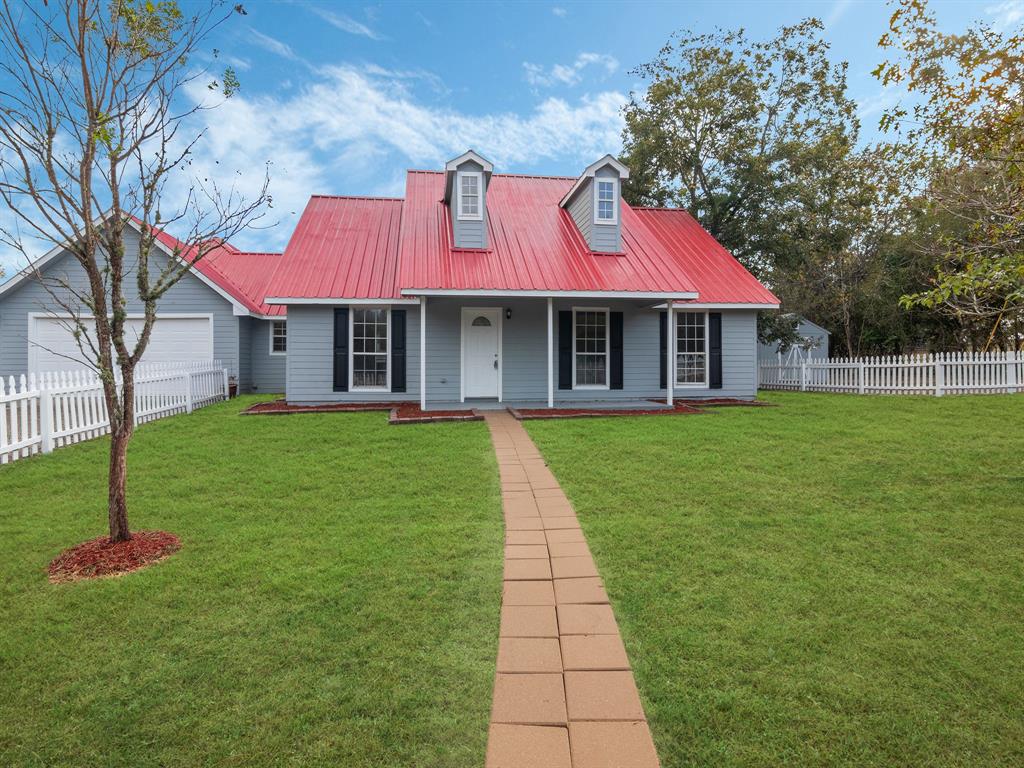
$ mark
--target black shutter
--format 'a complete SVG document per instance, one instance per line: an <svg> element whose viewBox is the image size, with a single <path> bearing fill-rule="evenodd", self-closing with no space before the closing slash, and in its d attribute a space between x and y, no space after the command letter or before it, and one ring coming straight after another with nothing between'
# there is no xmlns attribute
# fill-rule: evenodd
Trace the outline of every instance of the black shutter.
<svg viewBox="0 0 1024 768"><path fill-rule="evenodd" d="M623 312L610 312L609 316L610 320L610 389L617 390L623 389Z"/></svg>
<svg viewBox="0 0 1024 768"><path fill-rule="evenodd" d="M660 312L659 354L660 382L660 388L666 388L667 384L667 362L668 340L667 312Z"/></svg>
<svg viewBox="0 0 1024 768"><path fill-rule="evenodd" d="M337 392L348 392L348 350L349 328L349 308L345 308L335 308L334 313L334 374L333 389Z"/></svg>
<svg viewBox="0 0 1024 768"><path fill-rule="evenodd" d="M722 318L721 313L711 312L708 317L709 327L709 384L711 389L722 389L722 341L721 324Z"/></svg>
<svg viewBox="0 0 1024 768"><path fill-rule="evenodd" d="M391 312L391 391L401 393L406 391L406 310L393 310Z"/></svg>
<svg viewBox="0 0 1024 768"><path fill-rule="evenodd" d="M561 391L572 389L572 357L573 319L571 311L558 311L558 374L559 378L558 387Z"/></svg>

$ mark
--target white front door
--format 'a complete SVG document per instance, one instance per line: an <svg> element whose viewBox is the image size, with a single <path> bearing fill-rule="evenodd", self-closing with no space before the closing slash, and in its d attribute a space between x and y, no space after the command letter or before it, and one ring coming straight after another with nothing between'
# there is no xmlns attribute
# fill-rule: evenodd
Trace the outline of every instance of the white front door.
<svg viewBox="0 0 1024 768"><path fill-rule="evenodd" d="M500 360L499 327L501 316L501 308L463 308L462 321L464 396L468 398L493 397L497 398L499 394Z"/></svg>

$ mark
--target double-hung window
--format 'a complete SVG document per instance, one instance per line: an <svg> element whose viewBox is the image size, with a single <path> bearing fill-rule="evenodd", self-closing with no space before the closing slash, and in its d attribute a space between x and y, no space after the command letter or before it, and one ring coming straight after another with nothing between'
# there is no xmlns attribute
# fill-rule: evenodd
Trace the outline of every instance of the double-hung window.
<svg viewBox="0 0 1024 768"><path fill-rule="evenodd" d="M574 309L574 388L584 388L604 389L608 388L609 313L607 309Z"/></svg>
<svg viewBox="0 0 1024 768"><path fill-rule="evenodd" d="M613 180L608 180L597 178L595 186L595 222L600 223L609 223L614 224L617 220L617 182Z"/></svg>
<svg viewBox="0 0 1024 768"><path fill-rule="evenodd" d="M463 219L482 219L481 209L482 205L482 175L477 172L462 172L457 175L458 183L458 218Z"/></svg>
<svg viewBox="0 0 1024 768"><path fill-rule="evenodd" d="M353 308L351 327L351 389L389 390L389 310L385 308Z"/></svg>
<svg viewBox="0 0 1024 768"><path fill-rule="evenodd" d="M682 386L707 386L707 314L702 312L680 312L676 313L676 384Z"/></svg>
<svg viewBox="0 0 1024 768"><path fill-rule="evenodd" d="M287 330L286 321L280 320L271 321L270 348L270 354L275 355L282 355L287 353Z"/></svg>

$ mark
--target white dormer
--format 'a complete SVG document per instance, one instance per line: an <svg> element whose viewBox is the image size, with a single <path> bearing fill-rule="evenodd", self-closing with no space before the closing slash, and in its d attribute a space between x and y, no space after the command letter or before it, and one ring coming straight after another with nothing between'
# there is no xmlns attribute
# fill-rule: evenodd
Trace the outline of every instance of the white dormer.
<svg viewBox="0 0 1024 768"><path fill-rule="evenodd" d="M487 248L487 228L486 193L493 170L493 164L474 150L470 150L446 163L445 201L449 206L452 222L453 245L458 248Z"/></svg>
<svg viewBox="0 0 1024 768"><path fill-rule="evenodd" d="M587 167L562 199L560 205L569 211L592 252L621 252L621 183L630 176L628 168L611 155L607 155Z"/></svg>

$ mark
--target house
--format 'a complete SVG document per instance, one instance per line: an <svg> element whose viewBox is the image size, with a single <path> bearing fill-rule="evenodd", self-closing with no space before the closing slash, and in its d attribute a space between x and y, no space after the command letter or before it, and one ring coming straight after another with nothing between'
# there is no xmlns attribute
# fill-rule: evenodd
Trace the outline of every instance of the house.
<svg viewBox="0 0 1024 768"><path fill-rule="evenodd" d="M144 362L168 362L215 359L222 361L241 391L283 392L285 384L285 307L264 304L264 289L282 256L274 253L243 253L225 243L205 256L161 300ZM84 271L67 250L56 247L35 262L33 267L18 273L0 287L0 377L87 367L59 304L50 295L57 281L69 287L57 290L64 303L72 303L70 291L86 293L89 285ZM140 238L139 222L129 219L126 235L128 273L125 279L129 338L142 324L143 305L131 292ZM151 257L152 272L161 269L183 249L177 239L160 232ZM43 275L46 286L36 278Z"/></svg>
<svg viewBox="0 0 1024 768"><path fill-rule="evenodd" d="M709 397L753 398L757 387L757 311L778 307L778 301L684 210L631 207L621 200L621 185L630 170L608 154L574 177L500 174L478 153L469 150L437 171L408 171L404 198L312 196L282 255L241 253L226 245L196 267L194 280L163 300L159 323L189 313L211 315L212 340L201 348L228 363L243 390L267 391L273 384L294 404L418 400L424 408L466 407L482 402L543 404ZM28 304L39 295L17 298L30 287L0 287L0 369L31 365L23 330L34 321Z"/></svg>
<svg viewBox="0 0 1024 768"><path fill-rule="evenodd" d="M796 332L804 342L792 346L784 353L779 350L780 345L778 342L770 344L760 343L758 347L758 361L767 363L798 364L803 361L823 361L829 359L829 345L830 333L824 328L803 317L799 316L795 318L797 322Z"/></svg>

